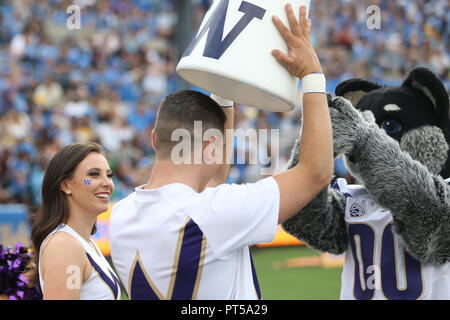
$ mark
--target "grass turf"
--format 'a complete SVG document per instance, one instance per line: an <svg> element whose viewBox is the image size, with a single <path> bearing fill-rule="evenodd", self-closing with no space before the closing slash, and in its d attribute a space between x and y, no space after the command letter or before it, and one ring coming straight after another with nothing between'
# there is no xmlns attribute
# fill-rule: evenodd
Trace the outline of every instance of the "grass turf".
<svg viewBox="0 0 450 320"><path fill-rule="evenodd" d="M252 248L252 253L263 300L335 300L339 299L340 291L342 267L330 268L319 267L285 268L277 269L273 265L286 259L313 256L317 256L318 253L304 246L295 246L291 247L284 247Z"/></svg>

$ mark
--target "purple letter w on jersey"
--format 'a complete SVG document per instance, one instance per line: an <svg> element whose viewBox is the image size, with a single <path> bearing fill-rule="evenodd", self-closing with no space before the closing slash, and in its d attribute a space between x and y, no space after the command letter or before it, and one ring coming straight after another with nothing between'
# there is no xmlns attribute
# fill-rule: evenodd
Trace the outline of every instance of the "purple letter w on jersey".
<svg viewBox="0 0 450 320"><path fill-rule="evenodd" d="M131 269L131 274L129 286L129 292L131 300L161 300L165 299L180 300L192 300L196 299L198 287L199 285L205 256L206 240L202 232L193 220L189 219L185 225L181 230L181 242L176 251L175 256L175 260L174 271L171 276L169 288L167 294L162 294L146 271L138 252L134 263Z"/></svg>
<svg viewBox="0 0 450 320"><path fill-rule="evenodd" d="M198 35L192 42L183 55L188 57L207 31L208 35L204 51L203 56L219 60L223 54L249 24L255 18L262 20L265 14L266 10L248 2L242 1L239 11L245 14L223 40L224 27L228 8L229 0L222 0L218 5L216 9L212 14Z"/></svg>

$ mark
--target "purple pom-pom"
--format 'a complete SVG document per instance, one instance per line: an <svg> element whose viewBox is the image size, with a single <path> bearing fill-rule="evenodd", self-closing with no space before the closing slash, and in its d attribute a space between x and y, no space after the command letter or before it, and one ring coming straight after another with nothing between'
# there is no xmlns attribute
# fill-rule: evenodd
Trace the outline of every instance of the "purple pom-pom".
<svg viewBox="0 0 450 320"><path fill-rule="evenodd" d="M28 281L25 275L23 275L25 268L31 259L32 255L27 248L23 247L21 243L17 243L14 249L10 246L6 247L6 250L0 243L0 295L6 295L11 300L25 299L28 300L42 300L42 295L38 287L32 288L27 287Z"/></svg>
<svg viewBox="0 0 450 320"><path fill-rule="evenodd" d="M25 275L21 274L18 276L18 279L24 283L28 283L28 281Z"/></svg>

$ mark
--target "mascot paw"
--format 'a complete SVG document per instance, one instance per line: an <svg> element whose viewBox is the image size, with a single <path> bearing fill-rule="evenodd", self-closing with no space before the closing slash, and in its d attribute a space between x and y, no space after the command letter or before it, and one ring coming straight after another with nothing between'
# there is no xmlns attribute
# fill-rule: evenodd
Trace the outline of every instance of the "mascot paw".
<svg viewBox="0 0 450 320"><path fill-rule="evenodd" d="M365 121L369 123L369 124L376 125L376 120L374 115L370 110L366 110L366 111L361 112L361 114Z"/></svg>
<svg viewBox="0 0 450 320"><path fill-rule="evenodd" d="M347 156L351 155L358 141L364 133L364 130L371 124L376 125L374 115L370 112L364 112L364 114L355 109L349 100L341 97L336 97L329 103L333 132L333 136L334 152L335 156L343 154Z"/></svg>

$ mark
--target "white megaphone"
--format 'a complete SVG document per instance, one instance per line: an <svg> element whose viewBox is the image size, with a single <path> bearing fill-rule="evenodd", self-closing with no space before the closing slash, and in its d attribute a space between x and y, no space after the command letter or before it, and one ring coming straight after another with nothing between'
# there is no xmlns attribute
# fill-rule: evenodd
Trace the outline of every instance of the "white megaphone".
<svg viewBox="0 0 450 320"><path fill-rule="evenodd" d="M272 21L272 16L276 15L289 27L285 9L286 3L291 3L298 20L300 6L306 5L308 15L310 0L216 0L207 12L196 36L186 50L177 67L178 74L187 81L203 89L238 103L270 111L284 112L293 110L297 104L299 79L291 75L284 66L278 63L271 53L273 49L279 49L287 54L288 50L287 45Z"/></svg>

